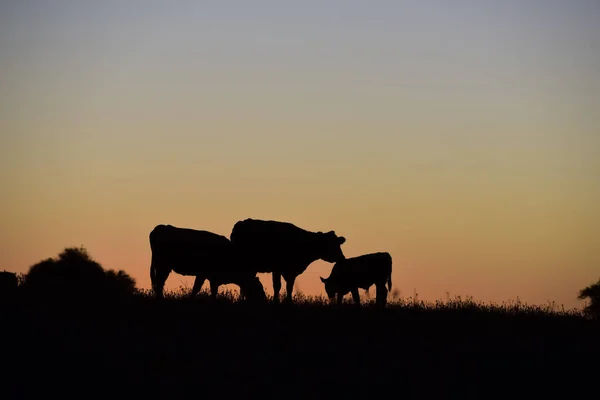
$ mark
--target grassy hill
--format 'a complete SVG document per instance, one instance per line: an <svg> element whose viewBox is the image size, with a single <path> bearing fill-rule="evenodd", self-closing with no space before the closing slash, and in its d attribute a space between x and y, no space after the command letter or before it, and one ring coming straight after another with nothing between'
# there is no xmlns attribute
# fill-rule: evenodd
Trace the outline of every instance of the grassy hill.
<svg viewBox="0 0 600 400"><path fill-rule="evenodd" d="M194 299L186 298L183 291L168 293L162 302L143 291L133 297L116 300L82 301L78 299L49 300L18 298L1 304L3 360L3 398L35 398L74 395L80 398L213 398L280 398L284 399L331 398L473 398L572 398L596 391L600 356L600 322L586 318L577 310L563 310L550 305L537 307L512 301L497 305L457 299L430 304L412 299L396 300L382 311L367 303L358 309L349 302L338 307L327 303L324 299L296 295L295 305L271 304L254 306L238 301L232 294L224 293L214 302L204 293Z"/></svg>

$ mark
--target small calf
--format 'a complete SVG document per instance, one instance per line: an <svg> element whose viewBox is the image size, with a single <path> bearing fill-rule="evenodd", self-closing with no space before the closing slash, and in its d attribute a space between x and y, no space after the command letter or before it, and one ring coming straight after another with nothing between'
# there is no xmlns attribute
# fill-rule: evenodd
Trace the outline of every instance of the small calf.
<svg viewBox="0 0 600 400"><path fill-rule="evenodd" d="M387 302L387 294L392 285L391 277L392 269L392 259L390 254L386 252L378 252L338 261L334 266L330 275L328 278L320 278L325 285L325 289L329 298L332 300L337 293L337 304L341 304L344 295L351 291L355 304L360 305L360 300L358 290L359 288L367 290L374 284L376 285L376 305L386 306Z"/></svg>

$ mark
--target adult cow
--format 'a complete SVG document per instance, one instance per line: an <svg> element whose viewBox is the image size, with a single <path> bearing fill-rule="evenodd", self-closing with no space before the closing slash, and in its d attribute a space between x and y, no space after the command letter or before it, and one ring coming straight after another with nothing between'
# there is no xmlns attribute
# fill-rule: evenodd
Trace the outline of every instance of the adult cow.
<svg viewBox="0 0 600 400"><path fill-rule="evenodd" d="M287 295L286 300L291 302L294 283L298 275L304 272L311 263L319 259L332 263L345 258L340 246L347 240L341 236L337 236L333 230L325 233L308 231L288 222L273 221L248 218L238 222L234 225L230 238L234 248L240 259L252 272L263 273L272 273L274 296L274 300L278 303L281 286L281 276L286 280Z"/></svg>
<svg viewBox="0 0 600 400"><path fill-rule="evenodd" d="M223 284L237 284L240 288L240 297L246 297L250 300L266 300L264 289L255 272L242 268L238 268L240 264L235 262L235 255L230 241L227 237L208 231L176 227L169 225L157 225L152 231L149 236L152 258L150 272L153 291L157 297L162 297L164 285L171 271L188 276L197 276L190 296L197 295L205 280L209 280L213 299L217 296L219 286Z"/></svg>
<svg viewBox="0 0 600 400"><path fill-rule="evenodd" d="M341 304L344 295L350 292L356 305L360 305L360 299L358 289L361 288L367 290L374 284L376 287L376 304L382 306L386 306L388 290L391 290L392 259L390 254L386 252L378 252L362 255L357 257L347 258L335 264L329 277L327 278L320 277L321 281L325 284L325 289L329 298L333 299L337 293L337 303Z"/></svg>

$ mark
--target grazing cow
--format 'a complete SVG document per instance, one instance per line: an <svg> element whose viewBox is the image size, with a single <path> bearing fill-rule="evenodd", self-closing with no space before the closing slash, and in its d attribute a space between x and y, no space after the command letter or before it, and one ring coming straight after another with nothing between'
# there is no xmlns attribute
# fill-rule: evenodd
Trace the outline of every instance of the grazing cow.
<svg viewBox="0 0 600 400"><path fill-rule="evenodd" d="M0 297L5 298L11 297L17 292L18 286L18 279L16 273L6 271L2 271L0 274Z"/></svg>
<svg viewBox="0 0 600 400"><path fill-rule="evenodd" d="M345 259L340 261L335 264L329 277L325 278L321 277L321 281L325 284L325 289L329 298L332 300L337 293L337 304L341 304L344 295L351 292L355 304L359 305L360 301L358 289L361 288L367 290L374 284L376 285L376 304L385 306L387 302L387 295L392 285L391 277L392 271L392 259L390 254L386 252L378 252ZM386 281L388 285L388 289L386 290Z"/></svg>
<svg viewBox="0 0 600 400"><path fill-rule="evenodd" d="M169 225L157 225L149 235L152 258L150 272L153 290L157 297L162 297L164 285L171 271L182 275L197 276L190 296L197 295L205 280L210 280L212 298L216 297L220 285L232 283L240 286L240 296L250 299L265 300L266 296L263 287L255 273L246 269L239 269L235 259L230 240L223 236L208 231L180 228Z"/></svg>
<svg viewBox="0 0 600 400"><path fill-rule="evenodd" d="M337 236L333 230L326 233L320 232L312 232L298 227L291 223L266 220L246 219L235 223L230 238L236 253L241 261L253 272L262 273L272 273L274 294L274 300L278 303L281 286L281 276L286 280L287 295L286 300L291 302L294 283L297 276L304 272L311 263L319 259L332 263L344 259L341 245L347 240L343 237Z"/></svg>

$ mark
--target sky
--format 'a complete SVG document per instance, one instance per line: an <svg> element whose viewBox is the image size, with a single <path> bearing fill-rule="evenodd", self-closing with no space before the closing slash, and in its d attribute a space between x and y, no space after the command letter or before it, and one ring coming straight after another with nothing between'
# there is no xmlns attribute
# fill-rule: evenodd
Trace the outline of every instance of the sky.
<svg viewBox="0 0 600 400"><path fill-rule="evenodd" d="M522 301L532 304L558 303L568 308L584 306L577 298L578 290L600 279L600 38L600 3L596 1L441 1L204 1L0 1L0 269L21 272L70 246L82 246L106 268L126 270L142 288L149 288L149 233L158 223L205 230L228 236L236 221L247 218L282 220L312 231L334 231L348 240L342 247L347 257L387 250L393 257L393 286L402 296L431 301L460 295L484 302ZM317 260L298 278L295 289L310 295L326 295L318 276L328 277L333 265ZM192 284L194 279L171 273L166 289ZM271 275L260 275L268 293L272 293Z"/></svg>

